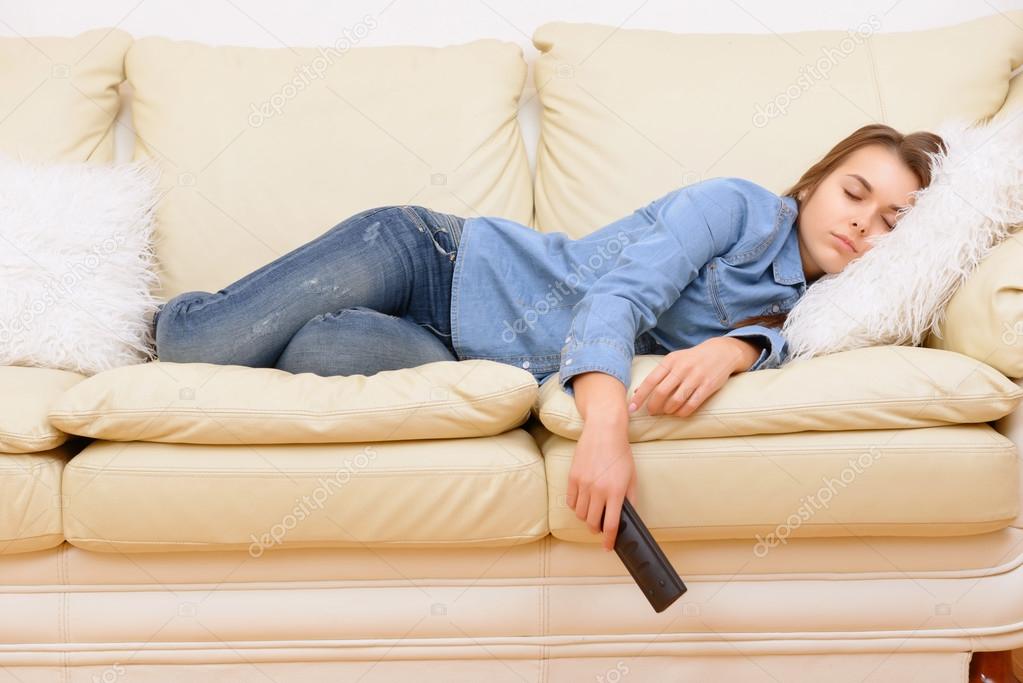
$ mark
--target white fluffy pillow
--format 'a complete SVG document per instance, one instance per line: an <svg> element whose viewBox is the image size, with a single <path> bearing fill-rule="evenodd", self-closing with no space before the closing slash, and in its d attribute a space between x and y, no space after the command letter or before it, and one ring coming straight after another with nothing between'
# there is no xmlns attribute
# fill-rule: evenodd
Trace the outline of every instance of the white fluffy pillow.
<svg viewBox="0 0 1023 683"><path fill-rule="evenodd" d="M86 163L45 164L22 162L0 154L0 365L39 366L73 371L88 375L117 366L139 363L152 358L152 344L149 320L159 301L150 294L157 284L151 240L154 227L153 209L157 199L158 169L151 161L117 165Z"/></svg>
<svg viewBox="0 0 1023 683"><path fill-rule="evenodd" d="M930 330L943 322L945 306L957 289L992 249L1023 223L1023 116L1017 115L1009 119L975 126L963 120L948 121L934 131L944 139L948 152L931 155L932 184L916 192L914 205L900 216L898 226L892 232L868 238L874 247L837 273L824 275L811 285L791 310L781 331L788 343L789 361L875 345L920 345Z"/></svg>

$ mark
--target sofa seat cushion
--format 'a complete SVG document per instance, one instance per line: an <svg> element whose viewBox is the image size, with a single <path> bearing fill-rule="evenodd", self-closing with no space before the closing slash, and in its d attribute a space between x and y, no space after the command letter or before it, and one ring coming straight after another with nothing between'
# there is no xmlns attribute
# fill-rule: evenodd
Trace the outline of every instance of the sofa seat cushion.
<svg viewBox="0 0 1023 683"><path fill-rule="evenodd" d="M650 415L646 401L630 418L629 433L630 442L801 432L914 428L953 424L989 422L1010 414L1023 398L1023 389L990 366L958 353L913 346L877 346L830 354L772 369L736 374L688 416ZM579 439L584 424L574 401L554 379L543 382L533 411L550 431L570 439ZM657 355L641 355L634 357L630 397L664 357Z"/></svg>
<svg viewBox="0 0 1023 683"><path fill-rule="evenodd" d="M43 452L14 454L0 453L0 555L35 551L60 545L64 541L62 514L63 508L61 487L63 469L81 445L77 440Z"/></svg>
<svg viewBox="0 0 1023 683"><path fill-rule="evenodd" d="M161 295L168 297L190 290L214 291L308 241L356 212L383 205L414 204L451 214L503 216L528 224L533 216L532 177L516 114L528 69L520 45L488 38L441 47L415 45L272 48L217 46L150 36L135 40L125 58L126 76L133 89L132 121L138 136L134 158L156 158L162 168L165 193L158 207L158 240L154 248L161 265Z"/></svg>
<svg viewBox="0 0 1023 683"><path fill-rule="evenodd" d="M49 421L48 413L52 405L62 393L84 379L82 375L69 371L40 367L0 366L0 458L11 453L25 453L46 451L60 445L68 439L68 434L54 427Z"/></svg>
<svg viewBox="0 0 1023 683"><path fill-rule="evenodd" d="M489 360L476 359L461 361L438 361L414 367L362 375L324 377L311 373L291 373L281 369L199 363L154 362L120 367L91 376L60 396L49 412L50 422L67 432L104 440L204 444L243 444L322 443L467 438L495 435L520 425L528 418L538 390L536 380L526 370Z"/></svg>
<svg viewBox="0 0 1023 683"><path fill-rule="evenodd" d="M993 116L1006 101L1013 69L1023 64L1023 10L1016 9L951 25L910 32L882 31L879 16L870 16L852 30L821 30L766 34L682 33L577 22L554 21L536 27L531 40L540 52L532 71L543 110L535 177L536 226L543 231L564 231L576 238L616 220L668 191L712 176L741 176L781 194L838 141L867 123L886 123L901 131L932 130L951 117L973 122Z"/></svg>
<svg viewBox="0 0 1023 683"><path fill-rule="evenodd" d="M475 438L345 444L215 445L93 441L66 467L64 478L66 540L79 547L104 552L162 552L186 550L245 550L255 557L275 548L375 546L434 547L508 546L537 540L548 533L545 467L535 442L526 430L516 429L498 435Z"/></svg>
<svg viewBox="0 0 1023 683"><path fill-rule="evenodd" d="M1008 527L1019 512L1019 477L1016 445L986 424L889 430L817 432L643 442L631 445L638 476L635 507L655 537L664 541L741 538L754 540L753 552L764 552L791 537L882 536L948 536L978 534ZM577 442L554 434L537 425L532 428L545 460L549 489L551 534L565 540L596 543L600 541L567 505L566 496L570 466Z"/></svg>

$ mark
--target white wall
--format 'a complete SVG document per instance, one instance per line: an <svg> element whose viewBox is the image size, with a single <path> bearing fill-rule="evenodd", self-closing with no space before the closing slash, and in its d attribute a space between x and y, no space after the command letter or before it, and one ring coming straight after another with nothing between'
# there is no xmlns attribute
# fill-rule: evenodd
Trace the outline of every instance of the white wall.
<svg viewBox="0 0 1023 683"><path fill-rule="evenodd" d="M343 2L309 0L93 0L87 3L68 0L0 0L0 36L71 35L91 28L117 26L136 36L157 35L209 43L271 47L295 47L333 44L368 14L375 17L377 27L357 42L361 45L419 44L439 46L490 37L520 44L530 66L519 115L532 168L538 135L539 104L534 97L532 63L538 52L529 39L535 27L553 20L592 22L628 28L649 28L679 32L778 33L818 29L850 30L875 16L883 32L915 30L955 23L1023 7L1023 0L491 0L347 0ZM123 124L116 139L118 159L130 159L132 136ZM123 123L130 120L130 88L124 89L129 104L118 119Z"/></svg>

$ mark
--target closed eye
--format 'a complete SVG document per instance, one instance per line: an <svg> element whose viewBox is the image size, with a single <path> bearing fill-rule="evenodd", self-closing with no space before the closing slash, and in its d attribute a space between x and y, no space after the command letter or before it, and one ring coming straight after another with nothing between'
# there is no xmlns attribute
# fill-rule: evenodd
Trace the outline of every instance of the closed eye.
<svg viewBox="0 0 1023 683"><path fill-rule="evenodd" d="M851 193L847 190L844 190L845 194L852 199L859 202L861 198ZM882 218L883 221L889 230L891 230L895 227Z"/></svg>

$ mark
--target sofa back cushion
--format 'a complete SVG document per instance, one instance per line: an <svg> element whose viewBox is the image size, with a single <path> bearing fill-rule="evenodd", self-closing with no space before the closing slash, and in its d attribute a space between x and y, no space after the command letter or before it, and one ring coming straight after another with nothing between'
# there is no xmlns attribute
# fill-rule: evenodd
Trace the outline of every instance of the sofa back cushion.
<svg viewBox="0 0 1023 683"><path fill-rule="evenodd" d="M954 351L980 361L997 369L1010 378L1023 378L1023 272L1020 267L1023 256L1023 234L1018 230L1013 235L994 248L956 291L945 308L943 321L924 340L923 345L930 348Z"/></svg>
<svg viewBox="0 0 1023 683"><path fill-rule="evenodd" d="M552 22L538 27L532 41L541 52L533 71L543 109L542 140L536 159L536 226L543 231L564 231L579 237L629 213L665 192L710 177L740 175L781 194L839 140L866 123L882 122L902 131L931 130L948 117L982 120L996 113L1006 99L1011 71L1023 62L1023 11L1013 11L946 27L901 33L881 33L881 18L872 15L853 31L813 31L779 34L683 34L580 23Z"/></svg>
<svg viewBox="0 0 1023 683"><path fill-rule="evenodd" d="M130 34L118 29L97 28L72 37L0 37L0 151L25 161L107 162L113 159L113 137L114 123L120 105L118 87L124 80L124 56L132 41Z"/></svg>
<svg viewBox="0 0 1023 683"><path fill-rule="evenodd" d="M134 90L133 119L137 134L136 157L156 157L162 166L164 195L160 203L157 252L162 280L160 295L170 297L187 290L214 291L309 240L357 212L382 205L415 204L458 215L497 214L525 222L532 220L531 176L515 113L527 70L520 46L488 38L442 48L411 46L361 47L348 44L316 48L278 49L216 46L149 36L135 41L126 58L126 76Z"/></svg>

